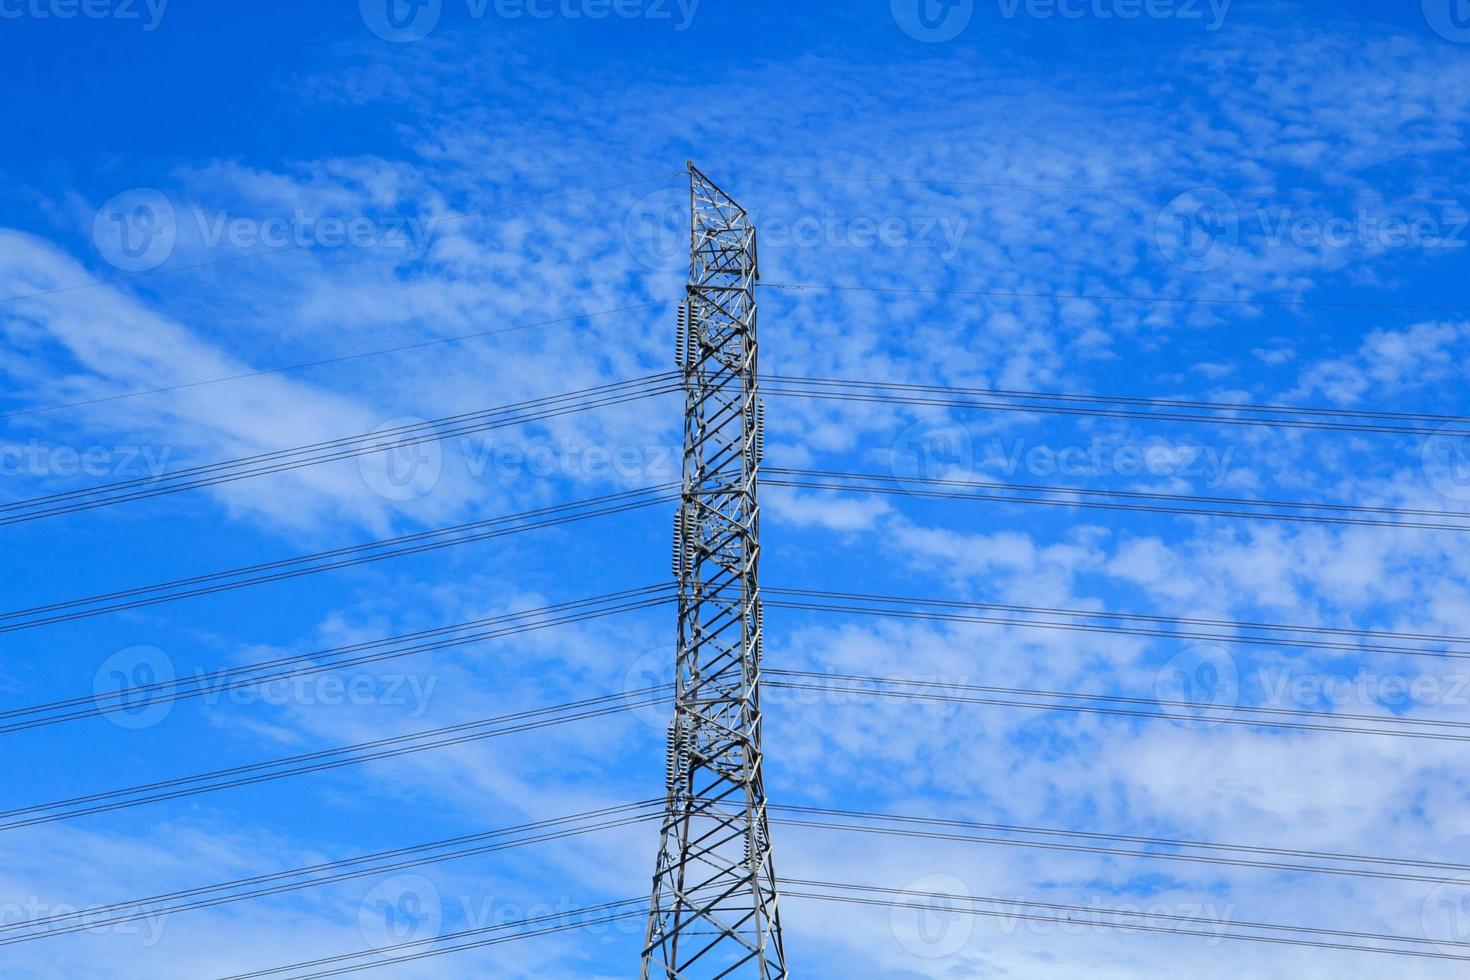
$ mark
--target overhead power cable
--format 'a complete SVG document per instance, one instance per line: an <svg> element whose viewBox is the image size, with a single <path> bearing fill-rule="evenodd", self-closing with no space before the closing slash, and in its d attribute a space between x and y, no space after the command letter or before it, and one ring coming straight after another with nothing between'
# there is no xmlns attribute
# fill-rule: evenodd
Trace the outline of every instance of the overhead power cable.
<svg viewBox="0 0 1470 980"><path fill-rule="evenodd" d="M1158 195L1171 200L1182 191L1208 184L1210 179L1201 177L1188 178L1170 185L1112 185L1022 181L990 181L960 180L936 177L916 177L893 175L811 175L760 173L736 171L732 176L738 179L752 178L786 182L823 182L913 185L929 187L1017 190L1043 190L1082 191L1089 194L1112 193L1140 195ZM1322 198L1330 195L1325 191L1308 189L1300 186L1284 190L1276 187L1215 187L1228 196L1277 201L1283 196L1303 198ZM1460 204L1457 196L1447 195L1393 195L1391 201L1439 204Z"/></svg>
<svg viewBox="0 0 1470 980"><path fill-rule="evenodd" d="M526 846L569 839L602 831L636 825L657 817L663 800L647 800L448 839L156 895L141 899L93 907L0 926L0 946L123 924L141 919L169 915L310 888Z"/></svg>
<svg viewBox="0 0 1470 980"><path fill-rule="evenodd" d="M672 371L500 407L226 461L63 492L0 505L0 525L16 523L301 468L474 433L616 405L680 390Z"/></svg>
<svg viewBox="0 0 1470 980"><path fill-rule="evenodd" d="M490 416L569 403L576 404L581 398L613 394L666 380L674 372L663 372L655 375L602 385L447 417L402 425L369 433L354 435L171 471L159 476L147 476L61 492L0 505L0 511L6 511L156 483L161 480L200 476L239 468L251 464L265 464L327 450L360 448L365 440L386 439L380 444L374 441L369 451L380 451L437 436L437 426L477 421Z"/></svg>
<svg viewBox="0 0 1470 980"><path fill-rule="evenodd" d="M1452 423L1470 423L1465 416L1439 416L1422 413L1396 413L1379 410L1339 410L1288 406L1064 394L773 375L764 377L762 391L765 396L918 406L953 409L1063 415L1087 418L1111 418L1414 436L1470 435L1470 427L1448 428ZM1404 425L1388 424L1395 421L1444 422L1445 426ZM1218 414L1162 410L1164 409L1194 408ZM1351 417L1370 421L1351 422Z"/></svg>
<svg viewBox="0 0 1470 980"><path fill-rule="evenodd" d="M1457 733L1470 728L1470 722L1317 712L1311 711L1081 693L945 683L867 676L767 669L764 674L778 679L767 682L771 688L944 703L1006 706L1035 710L1076 712L1164 720L1182 720L1242 726L1451 741L1470 741L1470 734ZM935 687L956 691L979 692L1008 697L986 697L907 689ZM1384 727L1367 728L1328 723L1338 719L1350 721L1359 720ZM1152 711L1099 706L1116 704L1154 706L1164 710ZM779 679L786 677L825 679L827 683L803 683ZM1021 697L1058 699L1050 702L1014 700ZM1318 722L1282 720L1291 718L1322 719ZM872 685L865 688L835 682ZM1437 729L1423 732L1418 727Z"/></svg>
<svg viewBox="0 0 1470 980"><path fill-rule="evenodd" d="M435 749L592 719L668 702L670 685L658 685L644 689L537 708L511 714L263 762L233 767L8 810L0 812L0 832L145 804L181 798L303 774L312 773Z"/></svg>
<svg viewBox="0 0 1470 980"><path fill-rule="evenodd" d="M65 286L56 287L0 298L0 304L5 304L121 283L172 275L179 273L314 247L313 243L294 243L287 245L220 257L201 262L166 267ZM536 203L592 195L660 181L682 178L682 173L649 177L599 187L539 196L475 211L450 214L423 220L423 226L427 228L523 207Z"/></svg>
<svg viewBox="0 0 1470 980"><path fill-rule="evenodd" d="M801 814L800 818L777 818L775 822L795 828L858 833L933 841L994 845L1106 856L1153 859L1214 866L1288 873L1307 873L1436 884L1458 882L1462 877L1444 870L1438 874L1415 874L1374 869L1284 863L1209 855L1175 853L1067 842L1055 839L1038 841L958 832L988 829L1017 834L1047 834L1053 837L1117 842L1138 841L1153 846L1187 846L1149 839L974 823L967 821L895 816L860 812L801 807L772 806L771 810ZM819 819L823 813L848 816L853 820L925 825L929 830ZM1231 848L1248 853L1273 853L1270 848ZM1320 859L1344 860L1318 853Z"/></svg>
<svg viewBox="0 0 1470 980"><path fill-rule="evenodd" d="M1470 636L1294 624L1287 624L1191 617L1182 617L990 603L974 601L823 590L772 587L763 585L761 593L934 606L945 606L1130 621L1253 630L1380 639L1396 639L1453 644L1470 644Z"/></svg>
<svg viewBox="0 0 1470 980"><path fill-rule="evenodd" d="M534 328L572 323L597 317L668 306L673 300L656 301L587 312L565 317L523 323L489 330L398 345L276 367L146 389L137 389L94 398L17 410L0 413L0 418L43 413L93 405L137 397L170 392L338 364L371 357L413 351L500 335Z"/></svg>
<svg viewBox="0 0 1470 980"><path fill-rule="evenodd" d="M509 942L572 931L646 916L647 898L636 898L533 917L509 923L463 930L447 934L235 975L220 980L249 980L292 973L290 980L312 980L409 962ZM383 955L405 950L417 950L396 956ZM476 935L493 937L460 942ZM432 944L449 944L438 948L424 949ZM294 973L299 970L309 970L313 972ZM524 930L504 935L514 929ZM366 961L350 964L351 960Z"/></svg>
<svg viewBox="0 0 1470 980"><path fill-rule="evenodd" d="M1262 645L1280 647L1345 651L1454 659L1470 659L1470 651L1430 650L1396 645L1301 639L1291 636L1265 636L1183 629L1158 629L1147 626L1125 625L1136 622L1188 625L1199 620L973 602L762 587L766 608L928 621L1011 626L1036 629ZM1283 626L1213 620L1217 626L1235 630L1277 631L1327 637L1353 635L1369 637L1406 635L1394 633ZM876 603L942 607L944 612L916 608L898 609L854 603ZM1071 621L1020 617L1064 616L1087 620L1117 619L1122 623ZM1418 637L1429 643L1470 643L1470 638ZM957 609L1007 612L1021 615L981 615L952 611Z"/></svg>
<svg viewBox="0 0 1470 980"><path fill-rule="evenodd" d="M1470 957L1423 948L1428 940L1406 936L1268 923L1230 922L1227 928L1203 929L1198 918L1168 914L983 897L793 878L780 880L783 898L887 908L940 908L949 913L1064 924L1084 919L1105 928L1179 936L1193 936L1308 948L1463 961ZM290 974L292 980L312 980L470 950L504 942L644 916L646 899L627 899L501 925L473 929L231 976L222 980L246 980ZM1360 942L1397 943L1421 947L1408 949L1364 945ZM507 936L505 931L516 926L526 930Z"/></svg>
<svg viewBox="0 0 1470 980"><path fill-rule="evenodd" d="M1320 948L1457 961L1470 960L1470 956L1422 949L1400 949L1346 944L1325 939L1301 939L1202 929L1199 918L1125 909L1102 909L1053 903L983 897L830 882L784 879L782 897L802 898L895 908L942 908L945 912L1056 923L1075 923L1080 916L1107 929L1107 923L1095 921L1109 916L1116 920L1113 929L1267 943L1308 948ZM1368 941L1405 943L1423 946L1434 941L1417 937L1346 930L1324 929L1274 923L1230 922L1230 928L1289 933L1298 936L1339 937ZM834 892L806 891L802 888L829 889L896 896L887 900L840 895ZM1047 915L1018 911L1018 907L1055 913ZM1148 925L1149 921L1180 923L1176 926ZM932 904L918 905L917 898Z"/></svg>
<svg viewBox="0 0 1470 980"><path fill-rule="evenodd" d="M0 734L206 695L214 695L337 669L470 644L659 606L672 600L672 584L666 583L499 615L461 623L193 675L1 711ZM323 662L326 657L348 657ZM279 666L285 669L259 673Z"/></svg>
<svg viewBox="0 0 1470 980"><path fill-rule="evenodd" d="M864 286L815 283L784 283L761 280L758 284L765 288L795 291L855 292L906 295L944 295L1009 299L1036 299L1066 301L1084 301L1154 305L1268 307L1449 312L1470 312L1470 305L1403 304L1318 301L1259 297L1245 298L1185 296L1099 294L1051 291Z"/></svg>
<svg viewBox="0 0 1470 980"><path fill-rule="evenodd" d="M92 616L267 583L409 555L597 518L620 514L676 500L678 483L666 483L562 504L285 559L0 613L0 633L56 624Z"/></svg>
<svg viewBox="0 0 1470 980"><path fill-rule="evenodd" d="M1148 408L1185 408L1231 413L1279 414L1380 421L1456 422L1470 424L1470 416L1464 415L1393 411L1373 408L1357 409L1291 405L1276 403L1233 402L1116 395L1101 395L1010 389L955 386L854 379L843 379L782 375L762 375L762 382L815 388L860 389L926 394L947 394L1007 399L1027 403L1033 401L1132 406Z"/></svg>
<svg viewBox="0 0 1470 980"><path fill-rule="evenodd" d="M1470 871L1470 865L1332 852L1123 835L820 807L771 804L771 811L793 815L775 821L790 827L880 834L889 836L1149 858L1293 873L1314 873L1434 883L1460 880L1455 875ZM637 824L661 817L662 800L653 799L500 829L213 884L0 926L0 946L150 917L168 915L411 868ZM1225 856L1221 853L1424 869L1438 874L1339 866L1290 864ZM1102 842L1211 852L1202 855L1101 847ZM954 833L960 830L1043 837L1041 841ZM861 824L831 822L833 818L865 821Z"/></svg>
<svg viewBox="0 0 1470 980"><path fill-rule="evenodd" d="M1411 515L1428 514L1470 521L1470 514L1442 511L1370 507L1307 502L1257 501L1241 498L1217 498L1186 495L1097 490L1065 487L1050 487L772 467L765 470L772 478L763 477L763 484L795 488L910 496L914 497L1111 510L1203 517L1214 517L1334 525L1461 531L1470 531L1470 524L1365 518L1259 510L1249 508L1283 508ZM1143 499L1175 501L1176 506L1130 502ZM1243 509L1229 510L1207 506L1218 500ZM1048 494L1052 496L1019 496L1024 493ZM1199 507L1181 506L1187 503L1199 503Z"/></svg>
<svg viewBox="0 0 1470 980"><path fill-rule="evenodd" d="M1457 876L1463 872L1470 872L1470 864L1332 851L1265 846L1203 840L1116 834L1049 827L1003 824L945 818L790 804L769 804L771 810L804 816L835 817L1010 833L1062 838L1241 854L1423 869ZM1333 874L1337 869L1323 868Z"/></svg>
<svg viewBox="0 0 1470 980"><path fill-rule="evenodd" d="M1350 420L1409 421L1470 424L1470 416L1390 411L1379 409L1354 409L1159 398L1119 395L1102 395L908 383L883 380L843 379L772 374L761 376L768 394L991 410L1206 422L1239 425L1291 426L1288 420L1240 417L1240 413L1334 418ZM482 338L520 330L669 305L669 300L618 307L462 335L358 352L296 364L77 401L0 413L0 418L39 413L252 378ZM1066 404L1074 404L1165 409L1192 409L1233 414L1205 416L1110 410L1062 411ZM1346 431L1395 432L1422 434L1441 430L1378 428L1348 421ZM961 402L942 400L943 394L971 399ZM1047 406L1044 402L1061 402L1064 406ZM976 398L996 399L977 403Z"/></svg>

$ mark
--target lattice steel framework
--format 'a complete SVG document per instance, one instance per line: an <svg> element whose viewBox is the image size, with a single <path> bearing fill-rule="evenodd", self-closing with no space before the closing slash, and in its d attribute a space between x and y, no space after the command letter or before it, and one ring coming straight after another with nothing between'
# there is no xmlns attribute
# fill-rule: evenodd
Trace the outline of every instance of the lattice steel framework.
<svg viewBox="0 0 1470 980"><path fill-rule="evenodd" d="M745 977L773 980L786 977L762 773L760 677L763 620L758 586L759 540L758 471L763 441L764 411L757 394L756 235L745 211L691 164L691 273L679 318L676 351L686 393L682 499L674 530L674 570L679 583L676 705L668 743L668 797L650 907L641 977L687 980Z"/></svg>

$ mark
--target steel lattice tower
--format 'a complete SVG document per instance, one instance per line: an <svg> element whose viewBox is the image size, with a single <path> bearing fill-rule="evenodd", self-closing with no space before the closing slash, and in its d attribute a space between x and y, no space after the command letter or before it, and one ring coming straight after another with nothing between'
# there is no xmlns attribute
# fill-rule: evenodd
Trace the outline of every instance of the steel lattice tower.
<svg viewBox="0 0 1470 980"><path fill-rule="evenodd" d="M692 227L690 280L680 313L676 354L686 393L682 496L674 533L674 569L679 585L675 715L669 729L667 802L650 906L641 977L687 980L741 977L775 980L786 977L762 772L760 678L763 620L758 585L759 541L758 470L763 440L763 409L757 394L756 282L758 275L755 231L745 211L690 163Z"/></svg>

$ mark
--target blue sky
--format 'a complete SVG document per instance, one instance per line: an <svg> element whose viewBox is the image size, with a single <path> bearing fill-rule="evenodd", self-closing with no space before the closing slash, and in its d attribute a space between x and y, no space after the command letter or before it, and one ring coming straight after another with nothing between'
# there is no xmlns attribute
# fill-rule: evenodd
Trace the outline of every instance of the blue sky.
<svg viewBox="0 0 1470 980"><path fill-rule="evenodd" d="M761 233L763 370L793 376L1465 416L1470 324L1466 141L1470 126L1470 10L1456 0L1401 4L992 0L830 4L442 0L391 23L381 0L327 4L0 0L0 48L11 135L0 147L0 494L12 502L670 371L690 158L749 209ZM1470 793L1456 743L1124 717L769 691L766 771L773 801L1071 830L1454 861L1470 829ZM765 585L1148 615L1470 636L1466 534L770 488L763 493ZM0 924L653 798L663 788L661 707L0 833ZM676 481L681 402L665 395L418 446L409 480L379 454L5 526L3 613ZM666 581L668 505L293 579L0 634L0 712L355 643ZM275 693L198 698L1 734L4 811L638 688L672 661L673 609L662 606L331 672ZM770 398L767 466L1219 497L1465 511L1464 436L1434 437ZM768 667L1170 700L1203 678L1230 704L1402 717L1463 718L1470 695L1454 659L770 609ZM7 978L220 977L488 923L532 909L644 896L652 870L656 828L642 825L0 948ZM797 878L1184 914L1470 942L1470 888L776 827L777 869ZM790 901L782 907L794 973L892 977L1340 977L1388 967L1409 978L1459 975L1453 962ZM381 976L626 977L642 940L638 928L561 934L375 970ZM202 385L192 383L324 360L333 363ZM484 335L347 361L348 354Z"/></svg>

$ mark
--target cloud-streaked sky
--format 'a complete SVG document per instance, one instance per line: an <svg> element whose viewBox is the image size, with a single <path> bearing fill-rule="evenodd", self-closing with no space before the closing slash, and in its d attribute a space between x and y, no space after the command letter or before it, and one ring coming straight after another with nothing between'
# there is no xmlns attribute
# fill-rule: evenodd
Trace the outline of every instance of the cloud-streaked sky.
<svg viewBox="0 0 1470 980"><path fill-rule="evenodd" d="M1404 3L881 0L815 6L668 0L203 5L0 0L0 50L11 136L0 150L0 498L14 501L419 423L671 371L691 159L748 208L760 231L762 370L789 376L1431 415L1429 436L767 396L767 466L1117 491L1465 513L1469 255L1470 15L1457 0ZM1470 788L1456 741L1208 723L1189 707L1150 718L850 695L833 680L821 692L767 691L767 779L773 803L1456 864L1470 829ZM1092 612L1470 638L1470 537L1463 532L955 500L770 486L763 492L764 585ZM1462 962L1214 939L1251 922L1398 935L1435 954L1470 952L1469 886L808 829L775 824L776 868L788 877L1091 907L1106 924L1133 908L1189 918L1202 936L787 900L782 911L794 975L902 978L1461 976ZM0 925L649 799L663 789L663 706L0 832ZM681 401L665 395L80 512L6 524L3 613L443 528L678 480ZM667 581L671 505L665 505L0 635L0 713L513 613ZM299 684L225 692L0 734L3 811L638 689L672 666L674 611L659 606L314 674ZM1187 701L1206 680L1211 703L1345 715L1470 721L1470 675L1454 657L1171 636L772 608L766 614L769 669L903 678L958 697L966 686ZM648 892L657 828L643 824L0 948L6 978L222 977ZM374 970L383 977L616 977L635 970L642 924L518 941Z"/></svg>

